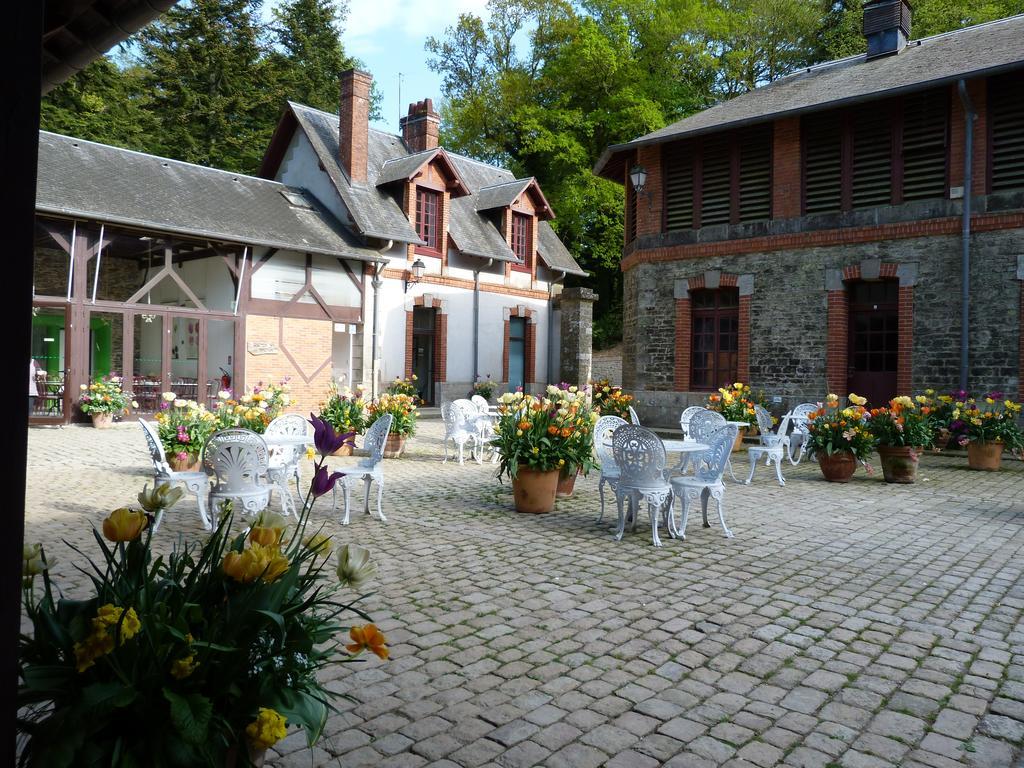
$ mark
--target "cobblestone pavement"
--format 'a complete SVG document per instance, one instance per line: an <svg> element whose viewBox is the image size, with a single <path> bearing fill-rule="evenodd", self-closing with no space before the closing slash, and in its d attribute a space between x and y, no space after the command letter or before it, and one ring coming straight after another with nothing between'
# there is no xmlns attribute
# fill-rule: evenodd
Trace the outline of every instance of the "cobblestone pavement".
<svg viewBox="0 0 1024 768"><path fill-rule="evenodd" d="M848 486L825 484L816 466L786 467L788 485L780 489L763 467L751 487L728 484L726 502L733 539L691 517L687 541L669 540L656 550L642 527L617 544L611 537L613 513L597 524L596 475L579 481L576 494L549 516L524 516L511 511L511 492L493 478L493 465L440 463L440 422L423 423L407 457L386 463L386 524L359 513L345 530L325 508L314 516L329 520L337 539L370 546L379 566L368 608L389 637L393 659L341 666L330 673L330 685L348 694L317 748L308 749L300 732L279 743L270 763L276 766L625 766L791 766L795 768L1015 766L1024 731L1024 465L1010 461L999 474L972 473L962 458L928 456L915 486L889 486L860 472ZM123 425L103 433L86 427L30 430L27 525L29 541L42 539L60 559L57 576L73 581L75 554L61 541L88 542L86 531L115 506L132 502L148 471L143 439L136 425ZM159 533L162 548L201 533L192 502L183 501Z"/></svg>

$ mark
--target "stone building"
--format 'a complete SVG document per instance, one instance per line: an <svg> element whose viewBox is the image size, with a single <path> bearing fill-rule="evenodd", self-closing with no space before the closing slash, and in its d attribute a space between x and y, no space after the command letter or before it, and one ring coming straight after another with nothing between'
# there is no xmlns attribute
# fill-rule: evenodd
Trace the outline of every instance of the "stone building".
<svg viewBox="0 0 1024 768"><path fill-rule="evenodd" d="M809 67L627 143L607 148L594 172L625 185L623 385L637 394L641 416L668 425L682 409L728 381L743 380L773 396L777 407L855 390L876 403L923 388L1003 391L1014 397L1024 395L1021 373L1024 256L1024 15L919 40L910 40L911 10L906 0L871 0L864 8L868 53Z"/></svg>
<svg viewBox="0 0 1024 768"><path fill-rule="evenodd" d="M588 329L589 296L570 293L558 301L565 275L585 275L549 225L554 215L537 182L438 148L438 118L429 100L411 105L400 137L368 128L370 76L360 72L343 73L339 115L290 103L269 146L258 178L227 172L45 132L40 132L32 344L33 422L70 420L80 384L113 371L124 377L145 415L159 406L159 393L168 390L209 404L223 387L237 390L287 378L297 407L307 412L325 397L331 379L379 393L393 378L415 375L427 404L466 395L476 377L491 377L501 388L537 388L559 378L561 327ZM580 361L589 366L589 350L570 340L564 362L577 376Z"/></svg>

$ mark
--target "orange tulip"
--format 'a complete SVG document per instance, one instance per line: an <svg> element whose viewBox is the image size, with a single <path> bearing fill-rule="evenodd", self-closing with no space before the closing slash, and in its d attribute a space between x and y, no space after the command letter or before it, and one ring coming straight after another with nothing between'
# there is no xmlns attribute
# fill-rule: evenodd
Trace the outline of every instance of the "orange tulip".
<svg viewBox="0 0 1024 768"><path fill-rule="evenodd" d="M384 635L373 623L358 627L351 627L350 636L353 642L345 647L353 655L368 649L383 660L387 660L389 656L389 651L386 645L386 639Z"/></svg>

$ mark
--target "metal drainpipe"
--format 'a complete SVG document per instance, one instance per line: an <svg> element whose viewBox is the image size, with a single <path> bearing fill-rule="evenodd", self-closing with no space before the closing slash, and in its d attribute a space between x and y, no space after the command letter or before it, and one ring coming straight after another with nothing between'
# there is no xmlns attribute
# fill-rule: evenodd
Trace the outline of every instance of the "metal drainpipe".
<svg viewBox="0 0 1024 768"><path fill-rule="evenodd" d="M379 311L380 288L383 284L381 274L387 261L377 263L371 283L373 290L374 303L372 325L371 383L371 398L376 399L378 392L377 374L378 358L378 345L380 328ZM378 251L382 256L393 247L393 240L388 240L386 246Z"/></svg>
<svg viewBox="0 0 1024 768"><path fill-rule="evenodd" d="M967 90L965 80L961 78L958 82L958 92L964 109L965 123L964 176L964 187L962 211L962 243L961 266L962 279L961 292L961 351L959 384L960 390L967 390L969 358L969 316L970 294L970 249L973 151L973 131L976 114Z"/></svg>
<svg viewBox="0 0 1024 768"><path fill-rule="evenodd" d="M548 312L548 336L547 373L548 383L557 385L559 382L553 381L552 376L554 364L554 310L553 305L554 287L563 282L566 276L566 271L561 271L560 275L557 279L550 282L549 287Z"/></svg>
<svg viewBox="0 0 1024 768"><path fill-rule="evenodd" d="M473 309L474 313L473 336L473 383L475 383L479 377L479 361L478 357L479 343L479 278L480 274L483 270L488 269L493 265L494 258L489 258L486 265L478 269L474 270L474 296Z"/></svg>

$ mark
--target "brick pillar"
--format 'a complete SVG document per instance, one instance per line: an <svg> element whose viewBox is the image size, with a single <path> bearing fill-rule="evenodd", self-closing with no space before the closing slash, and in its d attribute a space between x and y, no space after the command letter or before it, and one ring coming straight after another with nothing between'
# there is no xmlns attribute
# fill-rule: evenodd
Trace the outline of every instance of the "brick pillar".
<svg viewBox="0 0 1024 768"><path fill-rule="evenodd" d="M339 128L339 143L340 163L351 180L363 182L367 181L368 139L368 123L370 107L370 94L373 77L368 73L353 69L342 73L340 77Z"/></svg>
<svg viewBox="0 0 1024 768"><path fill-rule="evenodd" d="M843 396L847 394L848 368L848 298L845 288L827 291L828 310L826 348L826 381L828 392Z"/></svg>
<svg viewBox="0 0 1024 768"><path fill-rule="evenodd" d="M910 395L912 391L913 320L914 316L913 306L914 300L914 286L899 286L898 291L898 350L897 373L897 394Z"/></svg>
<svg viewBox="0 0 1024 768"><path fill-rule="evenodd" d="M413 311L406 311L406 318L405 353L405 378L410 379L413 373L413 341L414 315Z"/></svg>
<svg viewBox="0 0 1024 768"><path fill-rule="evenodd" d="M751 296L741 294L739 298L738 313L738 330L737 377L739 381L746 383L750 382L750 332L751 310Z"/></svg>
<svg viewBox="0 0 1024 768"><path fill-rule="evenodd" d="M636 228L638 237L660 233L662 229L662 214L663 196L662 173L662 158L661 145L638 148L637 163L645 169L647 174L644 189L638 196L636 208L637 224Z"/></svg>
<svg viewBox="0 0 1024 768"><path fill-rule="evenodd" d="M400 126L403 138L409 149L413 153L439 147L439 136L440 116L433 108L432 99L427 99L409 105L408 114L400 120Z"/></svg>
<svg viewBox="0 0 1024 768"><path fill-rule="evenodd" d="M435 382L442 383L447 381L446 369L447 361L447 315L439 309L435 311L435 337L434 364Z"/></svg>
<svg viewBox="0 0 1024 768"><path fill-rule="evenodd" d="M682 392L689 391L690 385L691 363L691 347L692 325L691 302L687 293L686 298L675 298L675 339L674 374L674 390Z"/></svg>
<svg viewBox="0 0 1024 768"><path fill-rule="evenodd" d="M509 364L510 324L510 320L506 319L504 322L503 341L502 381L507 383L509 378Z"/></svg>
<svg viewBox="0 0 1024 768"><path fill-rule="evenodd" d="M593 306L599 295L587 288L576 287L565 289L559 298L561 312L560 335L560 367L558 382L550 374L551 384L562 381L582 387L591 380L592 361Z"/></svg>
<svg viewBox="0 0 1024 768"><path fill-rule="evenodd" d="M531 383L536 383L536 356L537 352L536 337L536 324L531 316L526 323L525 361L524 383L527 389Z"/></svg>
<svg viewBox="0 0 1024 768"><path fill-rule="evenodd" d="M774 121L772 159L772 196L771 201L773 218L778 219L800 217L802 208L801 191L800 117L793 117Z"/></svg>

